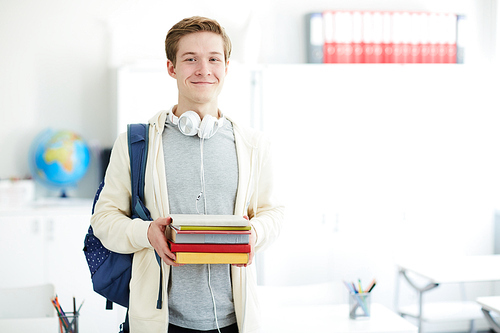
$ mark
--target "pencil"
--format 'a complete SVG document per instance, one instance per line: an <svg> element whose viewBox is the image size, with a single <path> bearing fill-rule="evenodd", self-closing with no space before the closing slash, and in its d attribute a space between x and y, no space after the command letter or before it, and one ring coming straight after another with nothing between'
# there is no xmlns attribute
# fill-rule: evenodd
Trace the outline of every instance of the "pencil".
<svg viewBox="0 0 500 333"><path fill-rule="evenodd" d="M376 283L375 281L368 291L369 292L371 292L376 285Z"/></svg>
<svg viewBox="0 0 500 333"><path fill-rule="evenodd" d="M370 292L373 288L376 283L376 279L373 279L372 281L366 289L366 292Z"/></svg>

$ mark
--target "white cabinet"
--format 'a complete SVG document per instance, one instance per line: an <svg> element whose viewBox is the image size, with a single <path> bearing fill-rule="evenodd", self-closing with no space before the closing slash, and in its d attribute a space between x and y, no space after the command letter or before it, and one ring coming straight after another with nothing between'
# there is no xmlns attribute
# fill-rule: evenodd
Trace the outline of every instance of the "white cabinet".
<svg viewBox="0 0 500 333"><path fill-rule="evenodd" d="M92 200L81 200L61 199L38 203L33 205L0 211L0 265L2 272L0 276L0 284L3 288L28 286L44 283L53 283L63 308L72 311L72 298L76 298L77 307L84 300L80 315L80 332L84 333L107 332L119 332L119 324L125 319L125 310L116 304L113 311L105 310L105 299L93 291L90 274L83 251L83 243L90 221Z"/></svg>
<svg viewBox="0 0 500 333"><path fill-rule="evenodd" d="M44 253L46 249L44 241L44 226L43 221L35 216L16 216L8 217L0 216L0 223L2 228L0 234L0 265L2 272L0 279L2 287L16 287L21 285L38 284L45 282L46 278L46 272L44 268L45 257Z"/></svg>

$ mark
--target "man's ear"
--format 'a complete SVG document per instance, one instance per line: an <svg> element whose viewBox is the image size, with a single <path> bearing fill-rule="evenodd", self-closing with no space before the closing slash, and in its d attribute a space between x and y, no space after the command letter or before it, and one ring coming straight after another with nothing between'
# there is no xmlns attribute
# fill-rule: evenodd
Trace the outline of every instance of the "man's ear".
<svg viewBox="0 0 500 333"><path fill-rule="evenodd" d="M175 67L171 60L167 60L167 70L168 74L173 78L177 78L176 77Z"/></svg>

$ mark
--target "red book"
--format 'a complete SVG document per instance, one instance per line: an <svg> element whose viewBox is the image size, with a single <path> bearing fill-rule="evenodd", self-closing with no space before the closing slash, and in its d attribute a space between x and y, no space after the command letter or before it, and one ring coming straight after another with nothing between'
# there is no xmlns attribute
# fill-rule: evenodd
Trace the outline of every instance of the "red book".
<svg viewBox="0 0 500 333"><path fill-rule="evenodd" d="M430 63L432 62L431 53L431 38L430 33L431 35L430 26L430 14L428 13L422 13L421 16L422 31L421 42L421 62L424 63Z"/></svg>
<svg viewBox="0 0 500 333"><path fill-rule="evenodd" d="M393 51L393 63L404 63L404 43L405 35L404 37L405 31L405 23L403 18L403 14L400 12L394 12L392 15L393 18L392 23L392 32L393 46L394 44Z"/></svg>
<svg viewBox="0 0 500 333"><path fill-rule="evenodd" d="M444 63L456 63L456 59L457 45L456 43L457 39L457 28L456 30L457 22L457 15L453 14L445 14L443 19L444 21L444 27L445 31L444 36L444 42L445 50Z"/></svg>
<svg viewBox="0 0 500 333"><path fill-rule="evenodd" d="M334 11L325 11L323 14L323 30L324 34L323 61L325 63L336 63L337 61L336 49L335 26L335 15L336 15Z"/></svg>
<svg viewBox="0 0 500 333"><path fill-rule="evenodd" d="M439 54L440 28L440 15L436 13L429 13L429 43L430 47L429 49L430 55L429 53L428 59L429 63L440 63Z"/></svg>
<svg viewBox="0 0 500 333"><path fill-rule="evenodd" d="M425 14L416 12L411 14L411 36L410 43L411 47L410 58L410 63L423 63L422 51L424 42L425 28Z"/></svg>
<svg viewBox="0 0 500 333"><path fill-rule="evenodd" d="M392 12L383 12L382 15L382 63L391 63L394 61L393 56L393 50L392 25Z"/></svg>
<svg viewBox="0 0 500 333"><path fill-rule="evenodd" d="M168 243L172 252L195 252L218 253L250 253L251 249L250 244L188 244L181 244L175 243L168 239Z"/></svg>
<svg viewBox="0 0 500 333"><path fill-rule="evenodd" d="M381 12L374 12L372 16L373 28L373 55L374 63L384 63L384 47L383 43L384 33L384 26L383 17Z"/></svg>
<svg viewBox="0 0 500 333"><path fill-rule="evenodd" d="M364 63L364 56L363 33L363 15L360 11L356 11L352 13L352 27L353 31L352 36L352 46L353 50L352 61L354 63Z"/></svg>
<svg viewBox="0 0 500 333"><path fill-rule="evenodd" d="M401 26L402 32L401 30L402 46L402 63L411 63L412 61L411 52L412 48L411 43L411 14L408 12L401 12Z"/></svg>
<svg viewBox="0 0 500 333"><path fill-rule="evenodd" d="M366 63L375 63L375 51L374 47L375 47L374 27L373 12L363 12L363 29L364 61Z"/></svg>
<svg viewBox="0 0 500 333"><path fill-rule="evenodd" d="M336 12L335 19L335 27L336 46L337 63L353 63L353 16L351 12Z"/></svg>

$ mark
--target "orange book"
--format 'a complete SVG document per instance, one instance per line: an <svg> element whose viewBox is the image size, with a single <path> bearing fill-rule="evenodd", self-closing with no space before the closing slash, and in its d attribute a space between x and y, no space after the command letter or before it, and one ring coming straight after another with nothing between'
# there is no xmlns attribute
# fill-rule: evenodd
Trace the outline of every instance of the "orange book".
<svg viewBox="0 0 500 333"><path fill-rule="evenodd" d="M175 262L182 264L247 264L249 259L249 253L207 253L185 252L177 252Z"/></svg>

